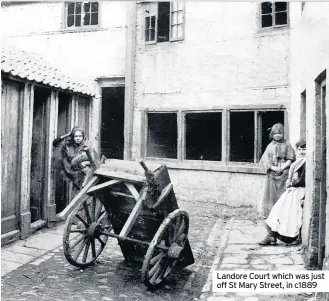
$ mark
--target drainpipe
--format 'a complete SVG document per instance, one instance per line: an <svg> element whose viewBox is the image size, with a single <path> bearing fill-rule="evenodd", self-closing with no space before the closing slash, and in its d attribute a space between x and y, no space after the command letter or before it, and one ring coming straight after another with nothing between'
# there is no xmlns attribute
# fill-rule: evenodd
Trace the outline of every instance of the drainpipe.
<svg viewBox="0 0 329 301"><path fill-rule="evenodd" d="M127 8L126 43L125 71L125 106L124 129L124 160L132 160L133 134L134 112L134 95L135 67L136 43L136 24L137 8L136 1L131 1L126 2Z"/></svg>

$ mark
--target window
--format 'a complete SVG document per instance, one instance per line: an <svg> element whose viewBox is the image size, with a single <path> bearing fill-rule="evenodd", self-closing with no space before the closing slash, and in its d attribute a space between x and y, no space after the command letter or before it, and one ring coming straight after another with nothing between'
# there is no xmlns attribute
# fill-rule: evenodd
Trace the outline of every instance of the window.
<svg viewBox="0 0 329 301"><path fill-rule="evenodd" d="M186 133L185 150L185 158L189 160L199 160L222 161L222 112L215 112L213 113L187 113L185 116L185 129Z"/></svg>
<svg viewBox="0 0 329 301"><path fill-rule="evenodd" d="M145 5L145 43L158 43L172 41L182 40L184 37L184 2L160 2L156 3Z"/></svg>
<svg viewBox="0 0 329 301"><path fill-rule="evenodd" d="M269 137L269 133L271 128L274 124L279 122L284 124L284 111L230 111L230 121L229 134L230 138L229 161L236 162L244 162L255 163L259 162L261 156L270 142Z"/></svg>
<svg viewBox="0 0 329 301"><path fill-rule="evenodd" d="M149 42L150 41L154 41L155 39L155 16L150 16L152 17L146 17L145 20L145 41Z"/></svg>
<svg viewBox="0 0 329 301"><path fill-rule="evenodd" d="M254 116L254 112L231 112L230 117L230 161L243 162L254 162L254 139L255 133Z"/></svg>
<svg viewBox="0 0 329 301"><path fill-rule="evenodd" d="M170 25L171 27L170 34L171 40L175 40L182 39L184 34L184 2L171 2L171 21Z"/></svg>
<svg viewBox="0 0 329 301"><path fill-rule="evenodd" d="M170 13L170 2L159 2L158 5L158 23L157 38L157 42L164 42L169 41L169 37L170 19L169 21Z"/></svg>
<svg viewBox="0 0 329 301"><path fill-rule="evenodd" d="M247 109L243 108L235 109L225 109L215 111L180 111L176 113L146 112L147 122L145 151L144 156L152 158L175 159L176 163L192 164L194 168L199 160L201 170L209 160L208 166L214 167L214 161L222 163L217 166L231 165L233 171L238 169L234 166L249 165L249 168L258 167L258 163L267 146L270 142L269 135L271 127L276 123L280 122L285 125L286 121L286 111L281 108Z"/></svg>
<svg viewBox="0 0 329 301"><path fill-rule="evenodd" d="M286 26L288 23L288 3L286 2L265 2L261 3L261 28L269 28Z"/></svg>
<svg viewBox="0 0 329 301"><path fill-rule="evenodd" d="M177 113L147 113L147 123L148 127L147 136L147 157L166 158L170 158L174 159L177 158Z"/></svg>
<svg viewBox="0 0 329 301"><path fill-rule="evenodd" d="M99 6L98 2L66 2L66 28L76 28L97 26L99 22L98 17Z"/></svg>

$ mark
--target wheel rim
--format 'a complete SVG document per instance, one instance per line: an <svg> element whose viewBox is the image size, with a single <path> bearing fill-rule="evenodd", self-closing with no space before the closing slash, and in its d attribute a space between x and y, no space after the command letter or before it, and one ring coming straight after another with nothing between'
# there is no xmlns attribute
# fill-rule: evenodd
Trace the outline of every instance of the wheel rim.
<svg viewBox="0 0 329 301"><path fill-rule="evenodd" d="M93 197L89 197L75 209L69 216L65 226L65 230L63 240L63 247L65 256L69 263L78 267L86 267L92 264L102 252L106 244L108 237L105 233L110 231L111 228L107 213L104 207L100 201Z"/></svg>
<svg viewBox="0 0 329 301"><path fill-rule="evenodd" d="M156 287L162 283L164 279L168 277L170 273L177 263L182 260L183 250L187 240L189 225L189 221L188 214L182 210L178 209L168 215L159 228L152 241L145 256L142 271L142 280L148 287L152 288Z"/></svg>

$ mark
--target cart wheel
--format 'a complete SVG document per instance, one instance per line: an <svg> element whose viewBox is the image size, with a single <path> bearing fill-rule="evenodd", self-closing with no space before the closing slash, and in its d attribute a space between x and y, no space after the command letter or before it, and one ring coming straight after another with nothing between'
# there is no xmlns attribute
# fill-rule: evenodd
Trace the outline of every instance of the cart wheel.
<svg viewBox="0 0 329 301"><path fill-rule="evenodd" d="M144 259L142 270L142 282L148 287L154 289L161 285L162 281L169 275L172 269L176 264L177 262L182 260L182 254L187 238L189 226L189 217L187 212L179 209L177 209L167 216L160 226L150 244Z"/></svg>
<svg viewBox="0 0 329 301"><path fill-rule="evenodd" d="M68 262L73 265L82 268L92 265L103 250L106 244L108 237L104 232L110 232L111 228L112 228L106 211L102 203L97 198L91 197L87 197L77 208L75 208L67 219L64 231L63 242L63 246L64 254Z"/></svg>

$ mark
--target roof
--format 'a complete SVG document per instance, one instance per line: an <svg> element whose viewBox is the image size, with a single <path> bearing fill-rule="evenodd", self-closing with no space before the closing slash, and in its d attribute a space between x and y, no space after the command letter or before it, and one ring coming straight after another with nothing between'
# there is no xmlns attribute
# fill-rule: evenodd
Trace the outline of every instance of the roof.
<svg viewBox="0 0 329 301"><path fill-rule="evenodd" d="M93 84L84 83L79 80L74 79L64 74L58 69L54 67L47 61L37 54L21 50L15 46L6 44L2 44L1 55L1 70L14 76L33 81L61 89L93 96L94 94Z"/></svg>

